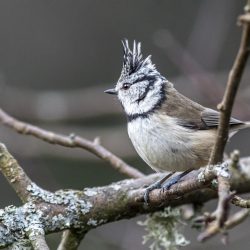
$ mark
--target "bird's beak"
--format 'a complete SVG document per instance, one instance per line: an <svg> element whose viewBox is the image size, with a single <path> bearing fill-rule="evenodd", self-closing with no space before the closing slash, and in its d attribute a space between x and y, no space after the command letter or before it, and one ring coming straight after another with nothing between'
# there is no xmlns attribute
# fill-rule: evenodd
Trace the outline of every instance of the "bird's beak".
<svg viewBox="0 0 250 250"><path fill-rule="evenodd" d="M115 95L117 95L117 91L114 89L107 89L109 90L105 90L104 93Z"/></svg>

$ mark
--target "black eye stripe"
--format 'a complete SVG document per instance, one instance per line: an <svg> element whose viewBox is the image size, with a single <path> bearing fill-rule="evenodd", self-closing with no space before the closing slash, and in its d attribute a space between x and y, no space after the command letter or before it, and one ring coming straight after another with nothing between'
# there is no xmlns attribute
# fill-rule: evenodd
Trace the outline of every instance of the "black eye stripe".
<svg viewBox="0 0 250 250"><path fill-rule="evenodd" d="M144 75L143 77L139 78L132 83L137 83L142 81L147 80L147 76Z"/></svg>
<svg viewBox="0 0 250 250"><path fill-rule="evenodd" d="M134 81L133 84L143 81L148 80L146 81L152 82L150 81L155 81L156 77L155 76L145 75L141 77Z"/></svg>
<svg viewBox="0 0 250 250"><path fill-rule="evenodd" d="M155 80L151 79L149 82L149 83L146 88L145 88L143 93L137 101L138 103L144 99L147 95L148 93L152 88L154 86Z"/></svg>
<svg viewBox="0 0 250 250"><path fill-rule="evenodd" d="M130 88L130 86L139 82L146 81L150 82L149 83L146 88L144 92L145 92L145 96L147 94L154 84L156 80L156 77L154 76L147 75L143 75L143 76L134 81L132 84L125 82L123 83L122 88L122 89L126 89L125 90L129 88Z"/></svg>

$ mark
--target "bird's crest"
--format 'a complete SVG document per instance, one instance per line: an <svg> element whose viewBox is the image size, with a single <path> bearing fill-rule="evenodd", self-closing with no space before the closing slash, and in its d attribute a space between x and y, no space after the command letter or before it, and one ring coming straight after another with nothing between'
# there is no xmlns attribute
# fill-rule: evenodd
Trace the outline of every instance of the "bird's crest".
<svg viewBox="0 0 250 250"><path fill-rule="evenodd" d="M151 60L151 55L150 55L144 59L143 60L143 56L141 52L141 43L139 42L134 41L133 46L133 50L130 50L128 40L126 39L122 41L124 55L123 58L123 65L121 75L120 79L121 78L123 78L132 74L136 72L140 71L144 69L148 71L152 71L155 70L155 67Z"/></svg>

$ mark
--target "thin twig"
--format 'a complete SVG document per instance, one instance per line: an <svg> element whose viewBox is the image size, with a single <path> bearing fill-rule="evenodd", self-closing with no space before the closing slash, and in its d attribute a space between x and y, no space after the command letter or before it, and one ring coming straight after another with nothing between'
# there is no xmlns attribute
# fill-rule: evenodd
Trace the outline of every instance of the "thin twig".
<svg viewBox="0 0 250 250"><path fill-rule="evenodd" d="M231 153L230 157L231 161L231 170L234 169L232 170L237 170L238 172L238 166L240 154L239 150L235 150Z"/></svg>
<svg viewBox="0 0 250 250"><path fill-rule="evenodd" d="M107 162L115 169L121 173L132 178L139 178L145 175L139 171L126 163L118 157L112 153L102 146L97 144L94 142L75 135L66 136L54 133L30 124L22 122L12 117L1 109L0 110L0 122L16 131L21 134L27 135L31 135L35 137L43 140L49 143L54 144L60 145L65 147L76 148L81 148L86 150L94 154L100 158Z"/></svg>
<svg viewBox="0 0 250 250"><path fill-rule="evenodd" d="M233 204L240 207L245 208L250 208L250 200L248 199L244 199L240 197L235 195L232 200L232 204Z"/></svg>
<svg viewBox="0 0 250 250"><path fill-rule="evenodd" d="M233 215L225 222L223 230L225 231L226 230L231 229L236 226L243 222L249 215L250 214L250 210L248 209L243 209L245 210L241 210ZM203 241L207 240L213 236L217 235L216 234L221 232L221 229L219 225L215 221L210 224L213 225L209 227L209 231L206 231L200 234L198 238L198 241L205 242Z"/></svg>
<svg viewBox="0 0 250 250"><path fill-rule="evenodd" d="M238 196L234 195L234 197L233 197L231 202L236 206L238 206L244 208L250 208L250 199L244 199ZM239 155L239 151L237 150L233 150L235 151L231 154L232 164L232 170L237 170L238 172Z"/></svg>
<svg viewBox="0 0 250 250"><path fill-rule="evenodd" d="M219 198L216 212L216 216L219 227L221 228L225 225L224 224L228 217L229 213L229 208L230 208L229 204L234 194L230 194L230 187L229 178L220 175L217 177L218 183L218 194Z"/></svg>
<svg viewBox="0 0 250 250"><path fill-rule="evenodd" d="M227 85L222 101L218 106L218 108L220 111L220 115L217 138L214 146L210 156L209 165L214 165L223 161L223 155L226 143L228 139L229 127L229 123L231 115L234 102L236 95L240 82L248 57L249 53L250 33L250 21L242 21L242 16L239 18L243 27L241 41L239 49L232 68L229 74ZM229 212L229 203L232 196L230 193L230 188L229 179L221 175L217 175L218 185L218 196L219 194L218 205L216 211L216 221L209 224L205 231L200 235L206 235L206 238L210 238L210 233L212 233L214 227L223 228L228 216ZM249 13L243 16L249 15Z"/></svg>
<svg viewBox="0 0 250 250"><path fill-rule="evenodd" d="M235 157L238 155L235 152L231 154L230 164L231 166L229 167L224 168L220 167L220 168L216 167L217 169L218 192L218 198L219 196L217 208L211 217L212 219L209 224L208 222L206 228L204 232L203 232L198 236L198 240L202 239L204 240L209 238L213 236L213 231L214 233L215 228L219 228L224 231L225 222L227 221L229 213L230 207L230 202L233 198L235 194L235 192L230 192L230 179L229 168L232 169L232 165L233 166L238 165L238 164L239 158ZM236 163L237 158L238 159L238 160Z"/></svg>
<svg viewBox="0 0 250 250"><path fill-rule="evenodd" d="M49 250L49 248L45 240L45 236L43 235L37 235L32 237L34 238L32 240L31 238L31 243L34 249L35 250Z"/></svg>
<svg viewBox="0 0 250 250"><path fill-rule="evenodd" d="M80 245L81 241L83 238L85 234L85 232L83 232L79 233L72 230L65 230L62 235L62 238L60 243L57 249L58 250L77 250L78 246Z"/></svg>
<svg viewBox="0 0 250 250"><path fill-rule="evenodd" d="M250 14L245 14L238 19L242 21L241 22L243 27L241 41L239 49L232 68L229 74L227 85L222 102L217 106L220 111L220 117L218 131L218 135L213 149L211 155L210 160L210 164L212 165L222 161L224 149L228 138L229 127L229 123L235 98L240 82L248 57L249 53L250 33L250 22L244 21L243 23L244 18Z"/></svg>

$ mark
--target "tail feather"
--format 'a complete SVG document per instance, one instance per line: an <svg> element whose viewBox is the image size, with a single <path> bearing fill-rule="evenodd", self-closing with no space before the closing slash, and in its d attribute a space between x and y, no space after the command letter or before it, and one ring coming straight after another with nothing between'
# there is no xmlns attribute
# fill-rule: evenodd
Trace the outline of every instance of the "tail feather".
<svg viewBox="0 0 250 250"><path fill-rule="evenodd" d="M246 121L248 122L244 122L244 124L242 128L244 129L245 128L250 128L250 121Z"/></svg>
<svg viewBox="0 0 250 250"><path fill-rule="evenodd" d="M250 128L250 121L246 121L248 122L243 122L240 124L235 126L231 126L230 129L229 134L229 138L230 138L236 134L240 130L248 128Z"/></svg>

